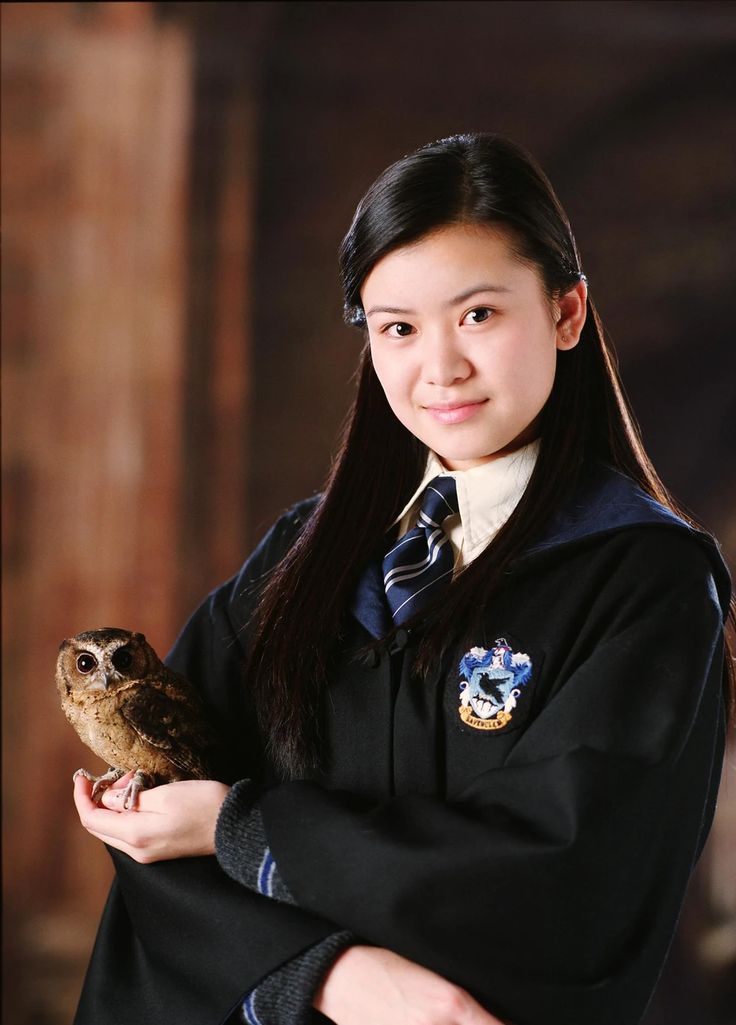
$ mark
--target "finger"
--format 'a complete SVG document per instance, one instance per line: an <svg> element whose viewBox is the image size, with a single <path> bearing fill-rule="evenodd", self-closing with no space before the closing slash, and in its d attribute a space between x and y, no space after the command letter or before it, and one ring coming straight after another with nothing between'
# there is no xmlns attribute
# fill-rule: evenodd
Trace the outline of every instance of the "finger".
<svg viewBox="0 0 736 1025"><path fill-rule="evenodd" d="M461 1000L456 1019L458 1025L505 1025L502 1021L486 1010L471 996L466 991L461 990Z"/></svg>
<svg viewBox="0 0 736 1025"><path fill-rule="evenodd" d="M88 811L90 806L94 806L91 796L92 790L92 783L83 776L79 775L75 775L73 782L73 791L74 801L80 816L83 810Z"/></svg>
<svg viewBox="0 0 736 1025"><path fill-rule="evenodd" d="M471 1002L467 1009L467 1016L462 1019L463 1023L467 1025L505 1025L502 1021L487 1011L479 1004L470 998Z"/></svg>
<svg viewBox="0 0 736 1025"><path fill-rule="evenodd" d="M111 786L105 792L100 794L98 799L97 806L107 808L114 812L124 812L129 810L124 807L125 795L125 789L120 790Z"/></svg>
<svg viewBox="0 0 736 1025"><path fill-rule="evenodd" d="M132 779L135 773L135 770L130 770L127 772L110 786L107 791L125 788Z"/></svg>
<svg viewBox="0 0 736 1025"><path fill-rule="evenodd" d="M123 839L118 836L112 836L105 833L92 830L87 830L90 834L107 845L126 854L133 859L140 862L144 855L144 851L140 848L133 846Z"/></svg>
<svg viewBox="0 0 736 1025"><path fill-rule="evenodd" d="M140 832L137 815L122 814L125 810L117 811L103 808L91 798L91 788L89 782L78 776L74 784L74 800L82 825L95 836L104 833L105 837L119 838L127 841Z"/></svg>
<svg viewBox="0 0 736 1025"><path fill-rule="evenodd" d="M125 806L126 792L125 788L107 788L98 800L97 805L118 813L129 812L137 813L144 811L155 813L159 811L159 799L157 795L150 796L154 791L141 791L136 794L135 803Z"/></svg>
<svg viewBox="0 0 736 1025"><path fill-rule="evenodd" d="M93 818L82 822L87 831L93 836L111 846L128 854L136 860L140 860L151 855L154 851L155 846L141 831L135 822L136 816L121 815L115 812L96 809Z"/></svg>

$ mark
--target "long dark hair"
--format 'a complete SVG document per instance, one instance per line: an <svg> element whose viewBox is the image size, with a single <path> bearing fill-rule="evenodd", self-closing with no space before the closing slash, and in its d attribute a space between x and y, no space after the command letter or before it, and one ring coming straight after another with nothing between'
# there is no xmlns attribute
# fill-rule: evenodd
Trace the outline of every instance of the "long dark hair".
<svg viewBox="0 0 736 1025"><path fill-rule="evenodd" d="M277 772L286 779L308 774L320 764L322 707L331 661L344 630L346 609L362 568L383 549L386 533L422 477L427 449L394 417L372 366L360 290L369 272L382 257L442 226L460 223L488 225L503 231L518 259L537 269L548 301L552 304L579 282L583 270L569 221L543 171L527 151L499 135L475 133L452 136L424 146L387 167L363 197L339 250L345 320L365 334L356 393L322 497L298 538L265 582L256 611L248 675L269 757ZM696 526L668 493L647 456L591 296L579 345L558 355L554 386L542 414L540 451L522 501L485 551L455 579L440 603L424 613L415 667L419 672L444 655L444 650L481 617L483 600L499 584L506 569L539 536L550 514L574 489L586 464L602 459L637 482L645 492ZM371 487L364 487L368 466Z"/></svg>

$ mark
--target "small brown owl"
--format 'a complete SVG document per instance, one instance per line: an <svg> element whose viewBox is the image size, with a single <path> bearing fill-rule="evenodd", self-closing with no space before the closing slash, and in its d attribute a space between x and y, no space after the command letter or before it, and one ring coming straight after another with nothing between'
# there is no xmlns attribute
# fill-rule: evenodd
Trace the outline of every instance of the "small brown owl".
<svg viewBox="0 0 736 1025"><path fill-rule="evenodd" d="M142 634L115 628L104 628L78 634L61 642L57 661L56 682L64 712L84 743L110 766L109 771L96 778L83 769L77 771L94 783L92 797L99 801L104 790L131 769L136 772L124 793L124 808L134 807L140 790L162 783L185 779L214 779L220 743L200 697L188 681L165 666Z"/></svg>

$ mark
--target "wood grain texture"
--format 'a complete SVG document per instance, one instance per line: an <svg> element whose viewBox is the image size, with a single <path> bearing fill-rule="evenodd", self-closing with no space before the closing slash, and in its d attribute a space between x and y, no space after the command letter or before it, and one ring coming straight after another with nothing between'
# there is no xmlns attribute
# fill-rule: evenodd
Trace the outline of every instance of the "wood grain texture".
<svg viewBox="0 0 736 1025"><path fill-rule="evenodd" d="M38 1023L70 1021L111 871L105 849L82 831L71 813L71 773L84 759L84 749L61 715L50 677L61 638L111 622L145 631L155 645L166 651L180 624L180 562L176 536L183 472L181 429L187 179L186 143L190 114L190 47L180 28L156 25L150 4L100 6L138 8L130 24L107 23L105 9L95 18L77 4L17 5L3 8L3 94L11 114L4 123L4 230L10 280L4 280L9 312L4 387L14 428L4 434L5 462L12 474L14 533L22 541L10 557L5 612L4 780L14 779L4 796L6 878L13 880L5 901L6 927L13 936L4 991L7 1020Z"/></svg>

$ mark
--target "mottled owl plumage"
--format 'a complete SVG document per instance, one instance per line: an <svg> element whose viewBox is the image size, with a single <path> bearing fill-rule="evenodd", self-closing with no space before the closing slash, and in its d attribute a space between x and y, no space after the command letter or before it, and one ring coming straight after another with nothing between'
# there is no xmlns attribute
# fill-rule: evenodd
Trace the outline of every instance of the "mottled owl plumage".
<svg viewBox="0 0 736 1025"><path fill-rule="evenodd" d="M56 682L64 712L84 743L110 766L110 770L98 778L83 770L78 771L94 782L93 797L98 800L106 788L130 770L136 773L125 794L124 805L129 808L135 804L138 792L145 787L185 779L216 779L219 741L199 694L186 679L165 666L142 634L115 628L104 628L85 632L64 640L60 646L56 671Z"/></svg>

